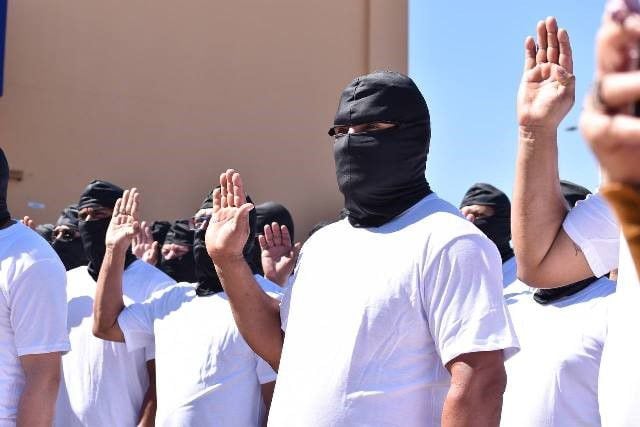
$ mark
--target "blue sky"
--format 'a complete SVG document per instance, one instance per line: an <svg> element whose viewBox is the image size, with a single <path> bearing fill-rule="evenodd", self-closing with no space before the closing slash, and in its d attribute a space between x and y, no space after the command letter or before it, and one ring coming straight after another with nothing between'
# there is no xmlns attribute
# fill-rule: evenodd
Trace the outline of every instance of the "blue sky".
<svg viewBox="0 0 640 427"><path fill-rule="evenodd" d="M564 0L477 2L449 2L434 0L409 0L409 73L423 92L430 109L432 124L432 138L427 170L427 176L433 188L440 196L457 205L468 187L475 182L490 182L511 196L517 141L517 126L515 110L516 94L522 71L524 38L528 35L534 36L537 21L550 15L557 16L559 25L569 32L574 54L574 71L577 81L576 104L559 128L560 176L594 190L599 183L596 163L578 131L568 132L564 128L576 125L585 94L589 88L593 71L593 42L601 17L603 2Z"/></svg>

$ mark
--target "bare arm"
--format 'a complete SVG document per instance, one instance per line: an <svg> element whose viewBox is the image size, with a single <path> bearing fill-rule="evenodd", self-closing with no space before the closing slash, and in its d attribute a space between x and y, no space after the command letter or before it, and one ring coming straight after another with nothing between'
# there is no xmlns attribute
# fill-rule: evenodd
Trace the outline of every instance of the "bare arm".
<svg viewBox="0 0 640 427"><path fill-rule="evenodd" d="M518 95L519 142L516 166L512 211L512 235L519 277L532 287L555 287L575 282L593 275L583 254L571 240L561 227L569 209L561 194L558 166L557 129L561 121L571 109L575 96L575 82L571 48L567 31L558 28L555 17L537 23L538 45L530 36L525 42L525 67Z"/></svg>
<svg viewBox="0 0 640 427"><path fill-rule="evenodd" d="M17 427L48 427L52 425L55 406L60 380L61 352L20 356L20 361L25 374L25 385L19 403L17 421Z"/></svg>
<svg viewBox="0 0 640 427"><path fill-rule="evenodd" d="M125 342L124 335L118 323L118 316L125 307L122 294L122 282L126 253L133 237L139 231L139 225L137 221L138 197L137 189L133 189L124 191L123 198L118 200L114 208L112 219L105 238L106 250L97 283L96 297L94 303L94 315L93 334L97 337L108 341Z"/></svg>
<svg viewBox="0 0 640 427"><path fill-rule="evenodd" d="M443 407L442 422L442 427L493 426L499 426L502 404L502 398L506 385L506 375L503 362L503 352L495 351L471 353L461 355L449 362L446 366L452 376L450 388Z"/></svg>
<svg viewBox="0 0 640 427"><path fill-rule="evenodd" d="M247 203L241 178L238 173L231 169L220 176L221 188L214 191L213 198L213 217L209 224L206 235L207 250L213 261L222 284L228 296L237 326L246 341L255 352L277 371L279 364L283 341L278 301L270 297L260 288L243 256L242 251L249 234L248 214L254 205Z"/></svg>
<svg viewBox="0 0 640 427"><path fill-rule="evenodd" d="M157 408L156 383L155 368L155 360L149 360L147 363L147 368L149 379L149 385L143 401L140 413L140 419L138 423L138 427L153 427L155 424L155 416Z"/></svg>
<svg viewBox="0 0 640 427"><path fill-rule="evenodd" d="M263 425L266 426L270 409L270 407L274 391L275 385L275 381L267 383L261 385L262 396L266 409L265 416L263 421Z"/></svg>

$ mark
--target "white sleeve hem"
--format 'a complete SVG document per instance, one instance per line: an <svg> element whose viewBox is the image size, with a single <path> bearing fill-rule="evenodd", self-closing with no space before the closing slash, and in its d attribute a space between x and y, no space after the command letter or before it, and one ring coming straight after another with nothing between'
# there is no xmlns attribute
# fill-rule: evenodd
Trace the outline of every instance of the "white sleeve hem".
<svg viewBox="0 0 640 427"><path fill-rule="evenodd" d="M33 346L21 348L17 348L17 354L19 357L27 355L43 354L48 353L62 352L66 352L70 351L70 345L68 341L64 341L59 343L36 346Z"/></svg>
<svg viewBox="0 0 640 427"><path fill-rule="evenodd" d="M479 341L469 346L465 346L465 348L455 349L451 349L441 356L443 366L461 355L470 353L492 351L503 350L504 358L505 361L517 353L521 349L518 343L514 341L508 342L497 342L493 341Z"/></svg>

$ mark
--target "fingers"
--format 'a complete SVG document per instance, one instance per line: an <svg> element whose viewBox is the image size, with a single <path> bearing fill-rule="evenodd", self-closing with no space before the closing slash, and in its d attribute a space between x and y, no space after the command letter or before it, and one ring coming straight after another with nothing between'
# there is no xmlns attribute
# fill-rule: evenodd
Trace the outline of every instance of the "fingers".
<svg viewBox="0 0 640 427"><path fill-rule="evenodd" d="M280 227L281 239L283 246L290 248L292 243L290 234L286 225L281 225ZM273 223L276 224L277 227L277 223Z"/></svg>
<svg viewBox="0 0 640 427"><path fill-rule="evenodd" d="M221 189L217 188L216 188L213 193L212 197L213 201L213 213L214 215L220 210L222 206L221 204L222 202Z"/></svg>
<svg viewBox="0 0 640 427"><path fill-rule="evenodd" d="M559 54L559 58L558 62L560 66L564 68L568 73L573 73L573 58L571 45L568 32L561 28L558 32Z"/></svg>
<svg viewBox="0 0 640 427"><path fill-rule="evenodd" d="M612 151L624 148L640 150L640 118L623 114L619 114L611 116L587 107L581 116L580 125L582 132L587 140L591 142L595 149Z"/></svg>
<svg viewBox="0 0 640 427"><path fill-rule="evenodd" d="M145 224L144 228L144 233L147 241L156 243L158 243L153 240L153 236L151 231L151 227L150 226Z"/></svg>
<svg viewBox="0 0 640 427"><path fill-rule="evenodd" d="M529 36L525 39L524 49L525 53L524 67L525 71L530 70L534 68L536 64L536 45L533 37Z"/></svg>
<svg viewBox="0 0 640 427"><path fill-rule="evenodd" d="M239 207L240 205L236 205L234 201L234 195L233 176L235 172L233 169L228 169L226 172L226 183L227 205L230 207Z"/></svg>
<svg viewBox="0 0 640 427"><path fill-rule="evenodd" d="M300 242L296 242L293 248L293 250L295 258L296 259L297 259L300 253L302 247L302 243Z"/></svg>
<svg viewBox="0 0 640 427"><path fill-rule="evenodd" d="M276 221L271 224L271 227L273 235L273 240L275 245L280 247L283 243L282 233L279 225Z"/></svg>
<svg viewBox="0 0 640 427"><path fill-rule="evenodd" d="M558 29L557 20L553 17L548 17L545 22L545 24L547 35L547 62L558 63L559 59L559 52Z"/></svg>
<svg viewBox="0 0 640 427"><path fill-rule="evenodd" d="M228 207L227 192L227 174L223 172L220 176L219 183L220 181L220 186L221 208L225 208Z"/></svg>
<svg viewBox="0 0 640 427"><path fill-rule="evenodd" d="M547 33L545 21L540 20L537 25L537 44L538 48L536 56L536 61L538 64L542 63L547 62Z"/></svg>
<svg viewBox="0 0 640 427"><path fill-rule="evenodd" d="M138 219L139 199L139 193L136 188L133 188L131 193L132 197L131 209L129 213L134 219Z"/></svg>
<svg viewBox="0 0 640 427"><path fill-rule="evenodd" d="M620 108L628 105L640 99L640 71L620 73L613 73L603 76L600 80L599 96L602 103L610 108Z"/></svg>
<svg viewBox="0 0 640 427"><path fill-rule="evenodd" d="M241 176L238 172L233 171L232 177L233 191L234 206L240 206L246 202L246 195L245 195L243 182Z"/></svg>
<svg viewBox="0 0 640 427"><path fill-rule="evenodd" d="M122 202L122 198L118 198L116 201L112 214L112 218L114 218L118 216L121 209Z"/></svg>
<svg viewBox="0 0 640 427"><path fill-rule="evenodd" d="M258 237L260 248L263 251L269 249L270 246L268 244L266 239L264 235L258 235Z"/></svg>
<svg viewBox="0 0 640 427"><path fill-rule="evenodd" d="M264 226L264 236L263 236L265 240L267 248L275 246L273 233L272 230L271 226L268 224Z"/></svg>

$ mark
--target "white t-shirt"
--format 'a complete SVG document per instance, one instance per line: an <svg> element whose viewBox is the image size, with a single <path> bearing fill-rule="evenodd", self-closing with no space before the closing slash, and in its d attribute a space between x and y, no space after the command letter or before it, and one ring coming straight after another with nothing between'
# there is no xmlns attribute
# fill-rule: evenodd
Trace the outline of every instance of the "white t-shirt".
<svg viewBox="0 0 640 427"><path fill-rule="evenodd" d="M456 208L431 194L390 222L378 228L354 228L345 220L326 226L307 240L297 266L293 283L286 292L281 305L282 324L286 332L278 379L269 419L269 426L344 426L365 425L410 427L439 425L445 398L452 378L444 365L459 355L472 352L508 349L507 356L517 350L518 345L502 296L501 260L495 245L470 222L464 219Z"/></svg>
<svg viewBox="0 0 640 427"><path fill-rule="evenodd" d="M508 380L503 402L501 425L507 427L600 426L600 417L598 407L598 378L603 347L607 333L607 309L616 284L604 277L579 292L544 306L534 301L532 292L523 291L517 296L512 293L507 301L509 310L521 347L521 351L505 363Z"/></svg>
<svg viewBox="0 0 640 427"><path fill-rule="evenodd" d="M275 381L276 375L270 367L252 351L237 329L226 294L220 293L205 297L195 296L196 284L179 283L156 294L147 301L127 307L119 316L118 321L124 334L127 347L134 351L155 341L156 349L156 381L158 405L156 420L156 426L228 426L239 427L260 425L263 414L263 403L260 385ZM279 298L280 288L256 274L256 279L263 289L274 297Z"/></svg>
<svg viewBox="0 0 640 427"><path fill-rule="evenodd" d="M599 385L599 396L600 410L603 426L640 426L640 365L634 361L640 360L640 341L637 328L640 323L640 283L626 241L622 238L612 212L601 197L597 195L585 201L581 209L574 208L565 220L563 227L575 243L580 246L594 272L603 273L618 268L617 290L610 303L607 339L602 358ZM620 257L618 262L618 247Z"/></svg>
<svg viewBox="0 0 640 427"><path fill-rule="evenodd" d="M52 247L36 233L18 222L0 231L0 426L15 426L19 400L25 384L24 372L18 358L26 355L68 351L70 349L66 325L67 306L65 286L66 282L65 269Z"/></svg>
<svg viewBox="0 0 640 427"><path fill-rule="evenodd" d="M124 343L106 341L95 337L92 332L93 322L93 306L97 285L96 281L89 275L86 265L67 271L67 287L69 314L68 319L69 336L72 350L62 357L63 375L57 403L54 426L60 427L89 426L93 427L112 426L135 426L139 418L140 411L149 382L146 362L154 358L153 342L134 352L129 352ZM147 263L136 260L124 272L122 285L124 305L146 300L155 291L172 285L175 281L158 269Z"/></svg>
<svg viewBox="0 0 640 427"><path fill-rule="evenodd" d="M505 288L510 285L517 281L517 267L515 255L506 261L502 264L503 278L503 285Z"/></svg>

